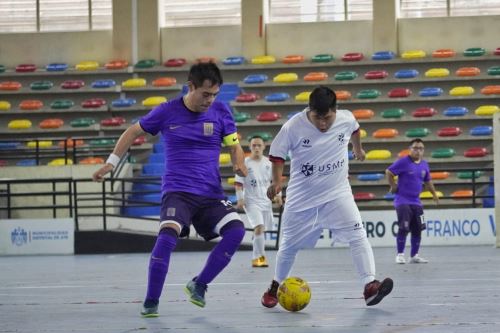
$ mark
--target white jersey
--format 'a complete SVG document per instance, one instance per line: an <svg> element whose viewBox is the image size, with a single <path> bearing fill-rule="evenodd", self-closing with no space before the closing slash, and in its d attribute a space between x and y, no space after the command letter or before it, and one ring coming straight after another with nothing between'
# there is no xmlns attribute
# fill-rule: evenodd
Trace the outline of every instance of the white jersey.
<svg viewBox="0 0 500 333"><path fill-rule="evenodd" d="M335 121L327 132L321 132L307 119L307 112L299 113L286 122L276 136L270 147L270 155L285 159L287 155L291 157L290 176L286 193L286 202L285 206L288 211L302 211L322 204L352 192L348 179L348 146L352 133L359 129L359 124L349 110L337 110Z"/></svg>
<svg viewBox="0 0 500 333"><path fill-rule="evenodd" d="M237 175L235 177L236 182L243 184L245 205L256 205L263 210L272 210L272 202L267 196L267 190L271 183L272 177L271 168L272 164L267 157L263 156L259 161L254 160L249 157L246 157L244 162L249 174L245 178Z"/></svg>

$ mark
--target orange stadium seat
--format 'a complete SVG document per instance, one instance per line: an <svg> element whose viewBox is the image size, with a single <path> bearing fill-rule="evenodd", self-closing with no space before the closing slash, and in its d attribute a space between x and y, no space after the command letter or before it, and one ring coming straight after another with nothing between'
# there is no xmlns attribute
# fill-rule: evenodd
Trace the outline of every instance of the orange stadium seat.
<svg viewBox="0 0 500 333"><path fill-rule="evenodd" d="M408 156L410 152L409 149L405 149L401 150L398 154L399 159L400 158L403 157Z"/></svg>
<svg viewBox="0 0 500 333"><path fill-rule="evenodd" d="M15 91L21 89L22 85L20 82L14 81L2 81L4 82L0 82L0 90Z"/></svg>
<svg viewBox="0 0 500 333"><path fill-rule="evenodd" d="M59 141L58 144L59 147L64 148L65 144L66 146L66 147L70 148L83 146L84 144L84 140L78 139L76 140L69 138L68 139Z"/></svg>
<svg viewBox="0 0 500 333"><path fill-rule="evenodd" d="M430 176L432 180L438 180L447 179L450 175L450 173L445 171L435 171L437 172L432 172L431 171Z"/></svg>
<svg viewBox="0 0 500 333"><path fill-rule="evenodd" d="M304 56L300 55L288 55L284 57L282 61L283 63L288 64L300 63L304 62L305 59Z"/></svg>
<svg viewBox="0 0 500 333"><path fill-rule="evenodd" d="M433 50L432 57L437 58L445 58L454 57L456 54L456 52L452 49L447 48L449 49L443 48L445 49L438 49L434 51Z"/></svg>
<svg viewBox="0 0 500 333"><path fill-rule="evenodd" d="M78 164L86 165L103 164L104 164L104 159L100 157L87 157L81 160L80 160Z"/></svg>
<svg viewBox="0 0 500 333"><path fill-rule="evenodd" d="M50 118L42 120L39 124L39 127L42 129L56 129L61 127L64 125L64 121L62 119L56 118Z"/></svg>
<svg viewBox="0 0 500 333"><path fill-rule="evenodd" d="M337 99L338 100L347 100L351 99L352 96L350 92L346 90L339 90L335 91L335 92Z"/></svg>
<svg viewBox="0 0 500 333"><path fill-rule="evenodd" d="M177 83L175 78L173 77L161 77L154 80L153 79L152 85L155 87L166 87L174 85Z"/></svg>
<svg viewBox="0 0 500 333"><path fill-rule="evenodd" d="M322 81L328 79L328 74L324 72L310 72L304 76L303 80L306 81Z"/></svg>
<svg viewBox="0 0 500 333"><path fill-rule="evenodd" d="M480 74L480 69L476 67L460 67L462 68L457 69L455 73L457 76L462 77L476 76Z"/></svg>
<svg viewBox="0 0 500 333"><path fill-rule="evenodd" d="M463 190L458 190L454 191L451 195L453 199L465 199L472 198L473 196L473 191L468 189L461 189Z"/></svg>
<svg viewBox="0 0 500 333"><path fill-rule="evenodd" d="M496 95L500 94L500 85L487 85L481 89L481 94L486 95Z"/></svg>
<svg viewBox="0 0 500 333"><path fill-rule="evenodd" d="M362 119L369 119L373 117L374 115L374 111L370 109L355 109L357 110L353 110L352 112L354 116L357 120Z"/></svg>
<svg viewBox="0 0 500 333"><path fill-rule="evenodd" d="M119 69L123 69L127 67L129 63L125 60L111 60L105 64L105 68L108 69L112 70Z"/></svg>
<svg viewBox="0 0 500 333"><path fill-rule="evenodd" d="M42 108L43 106L43 102L39 100L24 100L19 104L19 108L22 110L38 110Z"/></svg>
<svg viewBox="0 0 500 333"><path fill-rule="evenodd" d="M398 133L397 129L391 128L382 128L377 130L373 133L373 137L376 138L392 138L396 137L399 133Z"/></svg>

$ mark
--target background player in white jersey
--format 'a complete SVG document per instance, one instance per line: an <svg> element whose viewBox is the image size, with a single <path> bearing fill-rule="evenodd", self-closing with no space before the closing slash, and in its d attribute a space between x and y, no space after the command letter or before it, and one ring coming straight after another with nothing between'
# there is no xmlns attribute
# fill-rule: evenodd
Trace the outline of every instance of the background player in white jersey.
<svg viewBox="0 0 500 333"><path fill-rule="evenodd" d="M245 158L245 164L249 174L245 177L236 175L235 180L235 187L237 199L237 209L244 209L249 222L254 229L252 267L269 267L265 255L265 245L264 230L272 230L273 222L272 202L267 196L267 189L271 183L271 163L268 158L263 155L266 146L262 137L258 136L253 136L250 141L250 156ZM273 201L281 206L281 195L280 193L275 196Z"/></svg>
<svg viewBox="0 0 500 333"><path fill-rule="evenodd" d="M328 87L320 86L310 94L309 107L286 122L276 136L271 145L269 157L272 163L272 184L268 190L268 197L273 198L282 188L282 177L286 155L291 156L290 177L287 189L286 201L282 219L282 237L277 255L275 275L270 287L263 295L261 301L265 307L274 307L277 303L277 290L281 281L288 277L299 249L314 247L323 230L330 229L334 242L343 242L349 244L354 264L364 288L364 297L367 306L376 305L392 291L393 281L389 277L380 282L375 279L375 265L372 249L363 226L360 214L354 200L348 178L348 144L351 140L356 159L363 161L366 156L361 144L359 125L349 110L336 110L336 94Z"/></svg>

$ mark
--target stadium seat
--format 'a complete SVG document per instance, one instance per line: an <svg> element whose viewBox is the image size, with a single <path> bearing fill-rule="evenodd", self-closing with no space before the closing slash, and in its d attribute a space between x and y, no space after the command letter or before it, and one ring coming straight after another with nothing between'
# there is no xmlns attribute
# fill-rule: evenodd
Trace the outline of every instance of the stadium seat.
<svg viewBox="0 0 500 333"><path fill-rule="evenodd" d="M375 199L375 194L371 192L355 192L353 195L355 200L360 201L366 201Z"/></svg>
<svg viewBox="0 0 500 333"><path fill-rule="evenodd" d="M150 68L154 67L157 63L157 61L153 59L141 59L143 60L139 60L134 66L135 68L142 69Z"/></svg>
<svg viewBox="0 0 500 333"><path fill-rule="evenodd" d="M395 55L394 52L390 51L377 51L371 56L372 60L390 60L394 59Z"/></svg>
<svg viewBox="0 0 500 333"><path fill-rule="evenodd" d="M36 71L37 68L35 64L20 64L15 67L15 71L18 72L24 73L27 72L32 72Z"/></svg>
<svg viewBox="0 0 500 333"><path fill-rule="evenodd" d="M231 162L231 155L228 153L221 153L219 156L219 164L224 165L230 164Z"/></svg>
<svg viewBox="0 0 500 333"><path fill-rule="evenodd" d="M60 166L69 165L73 165L73 163L72 159L58 158L56 158L47 163L48 166Z"/></svg>
<svg viewBox="0 0 500 333"><path fill-rule="evenodd" d="M425 87L427 88L422 88L419 92L419 96L422 97L435 97L440 96L443 92L443 90L441 88L437 87Z"/></svg>
<svg viewBox="0 0 500 333"><path fill-rule="evenodd" d="M498 56L499 54L500 56L500 47L499 47L495 48L495 49L493 53L493 54Z"/></svg>
<svg viewBox="0 0 500 333"><path fill-rule="evenodd" d="M500 66L491 66L493 67L489 67L487 71L487 74L491 76L496 76L500 75Z"/></svg>
<svg viewBox="0 0 500 333"><path fill-rule="evenodd" d="M26 143L26 147L31 148L36 148L38 144L38 148L50 148L53 146L53 142L50 140L39 140L37 141L30 141Z"/></svg>
<svg viewBox="0 0 500 333"><path fill-rule="evenodd" d="M431 192L429 191L422 191L420 195L420 199L425 199L423 200L429 199L433 199L433 196ZM443 193L440 191L436 191L436 194L438 198L442 198L443 197Z"/></svg>
<svg viewBox="0 0 500 333"><path fill-rule="evenodd" d="M122 108L123 107L129 107L135 104L136 104L136 100L133 98L119 98L117 99L112 101L111 105L114 107Z"/></svg>
<svg viewBox="0 0 500 333"><path fill-rule="evenodd" d="M395 199L395 194L391 193L385 193L383 197L385 200L392 201Z"/></svg>
<svg viewBox="0 0 500 333"><path fill-rule="evenodd" d="M480 73L481 72L479 68L477 67L462 67L458 69L457 69L455 73L455 75L461 77L465 77L478 76Z"/></svg>
<svg viewBox="0 0 500 333"><path fill-rule="evenodd" d="M10 110L11 106L10 102L6 101L0 100L0 110L5 111L6 111Z"/></svg>
<svg viewBox="0 0 500 333"><path fill-rule="evenodd" d="M273 78L273 82L278 83L289 83L294 82L298 80L298 75L295 73L280 73Z"/></svg>
<svg viewBox="0 0 500 333"><path fill-rule="evenodd" d="M335 74L334 79L340 81L354 80L354 79L358 77L358 75L356 72L352 71L342 71Z"/></svg>
<svg viewBox="0 0 500 333"><path fill-rule="evenodd" d="M265 100L269 102L281 102L290 99L290 95L287 93L283 92L279 92L277 93L273 93L265 96Z"/></svg>
<svg viewBox="0 0 500 333"><path fill-rule="evenodd" d="M335 93L338 101L348 100L351 99L352 96L350 92L346 90L336 90Z"/></svg>
<svg viewBox="0 0 500 333"><path fill-rule="evenodd" d="M133 143L132 141L132 146L140 146L146 143L147 141L146 137L141 135L141 136L138 137L134 139Z"/></svg>
<svg viewBox="0 0 500 333"><path fill-rule="evenodd" d="M11 91L16 91L22 88L22 84L20 82L14 81L2 81L4 82L0 82L0 90Z"/></svg>
<svg viewBox="0 0 500 333"><path fill-rule="evenodd" d="M496 105L482 105L475 109L475 115L480 116L491 116L495 113L500 111L500 108Z"/></svg>
<svg viewBox="0 0 500 333"><path fill-rule="evenodd" d="M364 57L363 53L359 52L350 52L352 53L347 53L342 56L341 60L347 62L361 61Z"/></svg>
<svg viewBox="0 0 500 333"><path fill-rule="evenodd" d="M405 110L404 110L400 108L391 108L383 110L381 114L382 118L400 118L402 117L406 114Z"/></svg>
<svg viewBox="0 0 500 333"><path fill-rule="evenodd" d="M393 138L397 136L399 134L397 129L391 128L380 128L382 129L378 129L372 134L374 138Z"/></svg>
<svg viewBox="0 0 500 333"><path fill-rule="evenodd" d="M302 55L288 55L283 58L282 62L286 64L291 64L300 63L304 62L304 56Z"/></svg>
<svg viewBox="0 0 500 333"><path fill-rule="evenodd" d="M165 61L163 65L166 67L180 67L184 66L187 62L185 58L172 58Z"/></svg>
<svg viewBox="0 0 500 333"><path fill-rule="evenodd" d="M353 110L352 112L354 116L357 120L364 119L371 119L374 115L374 111L370 109L355 109L357 110Z"/></svg>
<svg viewBox="0 0 500 333"><path fill-rule="evenodd" d="M229 56L231 57L227 57L223 60L223 64L226 65L241 65L245 63L245 58L241 56Z"/></svg>
<svg viewBox="0 0 500 333"><path fill-rule="evenodd" d="M104 159L100 157L86 157L78 162L78 164L85 165L91 165L100 164L104 164Z"/></svg>
<svg viewBox="0 0 500 333"><path fill-rule="evenodd" d="M444 128L440 128L437 132L437 135L440 137L446 137L455 136L459 136L462 132L460 128L458 127L442 127Z"/></svg>
<svg viewBox="0 0 500 333"><path fill-rule="evenodd" d="M487 155L488 154L488 150L484 147L471 147L473 148L469 148L464 151L464 157L472 158L483 157Z"/></svg>
<svg viewBox="0 0 500 333"><path fill-rule="evenodd" d="M92 147L105 147L114 146L116 143L116 139L92 139L91 141L90 139L89 145Z"/></svg>
<svg viewBox="0 0 500 333"><path fill-rule="evenodd" d="M94 88L98 89L109 88L116 86L116 82L114 80L110 79L100 79L92 82L91 87Z"/></svg>
<svg viewBox="0 0 500 333"><path fill-rule="evenodd" d="M40 100L24 100L20 102L19 107L22 110L40 110L42 107L43 109L43 102Z"/></svg>
<svg viewBox="0 0 500 333"><path fill-rule="evenodd" d="M252 93L242 93L236 97L236 102L247 103L249 103L257 101L260 97L258 94Z"/></svg>
<svg viewBox="0 0 500 333"><path fill-rule="evenodd" d="M375 79L383 79L387 77L388 76L388 72L384 70L372 70L370 71L369 71L364 74L364 78L368 80Z"/></svg>
<svg viewBox="0 0 500 333"><path fill-rule="evenodd" d="M428 136L430 134L430 130L426 128L420 127L421 128L416 128L408 129L405 133L406 137L411 138L419 138Z"/></svg>
<svg viewBox="0 0 500 333"><path fill-rule="evenodd" d="M459 171L461 172L457 172L457 178L462 179L476 179L482 176L483 175L482 171Z"/></svg>
<svg viewBox="0 0 500 333"><path fill-rule="evenodd" d="M141 102L142 105L148 107L154 107L166 102L167 102L167 98L163 96L152 96L145 99Z"/></svg>
<svg viewBox="0 0 500 333"><path fill-rule="evenodd" d="M33 90L48 90L52 88L54 84L53 83L53 82L46 80L42 80L40 81L36 81L31 83L30 85L30 89Z"/></svg>
<svg viewBox="0 0 500 333"><path fill-rule="evenodd" d="M388 150L378 149L380 150L371 150L367 152L365 157L366 157L367 160L383 160L390 159L392 156L391 152Z"/></svg>
<svg viewBox="0 0 500 333"><path fill-rule="evenodd" d="M99 108L106 105L106 100L102 98L90 98L81 102L81 106L86 109L91 108Z"/></svg>
<svg viewBox="0 0 500 333"><path fill-rule="evenodd" d="M474 94L475 91L473 87L471 86L456 86L458 87L454 87L449 91L449 95L452 96L468 96Z"/></svg>
<svg viewBox="0 0 500 333"><path fill-rule="evenodd" d="M30 120L24 119L14 119L16 120L11 120L8 124L8 128L10 129L19 130L28 129L32 127L32 124Z"/></svg>
<svg viewBox="0 0 500 333"><path fill-rule="evenodd" d="M380 96L381 94L381 92L379 90L375 89L364 89L360 91L359 91L356 96L359 99L374 99Z"/></svg>
<svg viewBox="0 0 500 333"><path fill-rule="evenodd" d="M440 180L447 179L450 175L450 173L446 171L436 171L434 172L430 172L430 176L432 180Z"/></svg>
<svg viewBox="0 0 500 333"><path fill-rule="evenodd" d="M426 52L422 50L407 50L409 51L405 51L401 54L401 58L406 59L413 59L422 58L426 57Z"/></svg>
<svg viewBox="0 0 500 333"><path fill-rule="evenodd" d="M74 106L74 102L72 100L64 99L62 100L56 100L51 103L50 106L53 109L68 109Z"/></svg>
<svg viewBox="0 0 500 333"><path fill-rule="evenodd" d="M360 137L363 138L367 137L368 133L362 128L359 129L360 135Z"/></svg>
<svg viewBox="0 0 500 333"><path fill-rule="evenodd" d="M122 87L129 88L134 88L145 87L147 83L145 78L133 78L131 79L127 79L127 80L122 82Z"/></svg>
<svg viewBox="0 0 500 333"><path fill-rule="evenodd" d="M50 118L42 120L39 124L39 127L42 129L56 129L61 127L64 125L64 121L62 119L58 118Z"/></svg>
<svg viewBox="0 0 500 333"><path fill-rule="evenodd" d="M438 77L445 77L449 76L450 73L448 69L446 68L432 68L428 70L424 73L425 77L433 78Z"/></svg>
<svg viewBox="0 0 500 333"><path fill-rule="evenodd" d="M481 94L486 95L499 95L500 93L500 85L486 85L488 86L484 86L481 90Z"/></svg>
<svg viewBox="0 0 500 333"><path fill-rule="evenodd" d="M97 70L99 67L99 63L96 61L84 61L80 62L75 66L76 70L81 71L90 71Z"/></svg>
<svg viewBox="0 0 500 333"><path fill-rule="evenodd" d="M435 58L448 58L453 57L457 54L456 53L453 49L438 49L432 52L432 57Z"/></svg>
<svg viewBox="0 0 500 333"><path fill-rule="evenodd" d="M276 60L274 56L268 55L264 55L260 56L257 56L252 58L251 61L252 64L272 64L276 62Z"/></svg>
<svg viewBox="0 0 500 333"><path fill-rule="evenodd" d="M489 136L493 134L493 127L491 126L484 125L482 126L476 126L470 129L469 134L472 136Z"/></svg>
<svg viewBox="0 0 500 333"><path fill-rule="evenodd" d="M259 113L256 118L257 121L263 122L267 122L279 120L281 118L281 114L279 112L265 111L260 113Z"/></svg>
<svg viewBox="0 0 500 333"><path fill-rule="evenodd" d="M268 76L264 74L251 74L247 76L246 76L243 81L244 83L251 84L262 83L268 80Z"/></svg>
<svg viewBox="0 0 500 333"><path fill-rule="evenodd" d="M403 157L408 156L410 152L409 149L403 149L398 153L398 157L400 158Z"/></svg>
<svg viewBox="0 0 500 333"><path fill-rule="evenodd" d="M51 63L45 66L47 72L59 72L67 70L68 66L68 64L64 63Z"/></svg>
<svg viewBox="0 0 500 333"><path fill-rule="evenodd" d="M362 173L364 174L359 174L357 177L358 180L363 181L376 181L381 180L385 178L385 175L382 173Z"/></svg>
<svg viewBox="0 0 500 333"><path fill-rule="evenodd" d="M121 117L113 117L105 119L104 119L100 121L101 126L108 127L113 127L120 126L126 122L125 118Z"/></svg>
<svg viewBox="0 0 500 333"><path fill-rule="evenodd" d="M314 63L321 63L330 62L334 60L334 56L331 54L317 54L312 57L311 60Z"/></svg>
<svg viewBox="0 0 500 333"><path fill-rule="evenodd" d="M431 153L431 157L434 158L450 158L454 156L455 156L455 150L452 148L436 148L438 149L434 149Z"/></svg>
<svg viewBox="0 0 500 333"><path fill-rule="evenodd" d="M418 108L412 112L412 116L416 118L428 117L432 117L437 114L437 112L434 108L430 107L421 107L419 108Z"/></svg>
<svg viewBox="0 0 500 333"><path fill-rule="evenodd" d="M175 85L177 82L175 78L173 77L161 77L154 80L153 79L152 85L155 87L167 87Z"/></svg>
<svg viewBox="0 0 500 333"><path fill-rule="evenodd" d="M325 72L308 72L303 78L304 81L323 81L327 79L328 79L328 74Z"/></svg>
<svg viewBox="0 0 500 333"><path fill-rule="evenodd" d="M412 91L408 88L392 88L388 93L388 97L391 98L405 98L411 95L412 93Z"/></svg>
<svg viewBox="0 0 500 333"><path fill-rule="evenodd" d="M398 79L408 79L417 77L419 74L419 72L417 70L413 69L404 69L400 70L399 69L396 73L395 71L394 77Z"/></svg>
<svg viewBox="0 0 500 333"><path fill-rule="evenodd" d="M79 89L85 86L85 82L82 80L67 80L63 82L60 84L61 89Z"/></svg>
<svg viewBox="0 0 500 333"><path fill-rule="evenodd" d="M69 138L68 139L62 140L57 143L58 147L63 148L66 146L68 148L79 147L85 145L84 140L78 139L76 140Z"/></svg>
<svg viewBox="0 0 500 333"><path fill-rule="evenodd" d="M5 71L5 66L1 64L0 65L0 73L6 72Z"/></svg>
<svg viewBox="0 0 500 333"><path fill-rule="evenodd" d="M451 197L454 199L469 199L473 197L473 191L468 189L464 189L460 190L454 190L456 191L452 192Z"/></svg>
<svg viewBox="0 0 500 333"><path fill-rule="evenodd" d="M17 162L16 161L16 166L36 166L37 164L36 160L34 159L24 159Z"/></svg>
<svg viewBox="0 0 500 333"><path fill-rule="evenodd" d="M456 106L451 106L447 108L443 111L443 115L451 117L456 116L463 116L469 113L468 109L466 107Z"/></svg>
<svg viewBox="0 0 500 333"><path fill-rule="evenodd" d="M296 95L295 98L296 101L307 102L309 101L309 97L312 92L313 91L305 91Z"/></svg>
<svg viewBox="0 0 500 333"><path fill-rule="evenodd" d="M234 186L235 182L235 177L228 177L227 180L227 184L233 186Z"/></svg>
<svg viewBox="0 0 500 333"><path fill-rule="evenodd" d="M128 67L128 61L124 60L112 60L108 62L107 62L104 67L107 69L112 70L123 69Z"/></svg>
<svg viewBox="0 0 500 333"><path fill-rule="evenodd" d="M486 51L484 48L478 47L473 47L469 48L468 47L465 51L464 49L463 55L467 57L472 57L481 56L485 55Z"/></svg>
<svg viewBox="0 0 500 333"><path fill-rule="evenodd" d="M246 121L251 118L250 114L246 112L234 112L233 115L234 121L238 123L241 123Z"/></svg>

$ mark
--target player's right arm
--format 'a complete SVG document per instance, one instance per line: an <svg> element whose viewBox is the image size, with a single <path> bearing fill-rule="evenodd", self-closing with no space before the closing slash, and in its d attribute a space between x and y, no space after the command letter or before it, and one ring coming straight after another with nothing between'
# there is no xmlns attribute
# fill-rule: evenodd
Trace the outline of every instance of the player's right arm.
<svg viewBox="0 0 500 333"><path fill-rule="evenodd" d="M116 144L112 153L106 162L107 163L93 174L93 180L101 182L104 180L104 176L108 173L111 172L116 165L125 154L131 146L135 139L140 136L145 134L145 132L138 123L136 123L123 132Z"/></svg>
<svg viewBox="0 0 500 333"><path fill-rule="evenodd" d="M397 184L394 178L395 178L395 175L388 169L386 169L385 173L387 181L389 185L389 192L395 194L397 191Z"/></svg>

